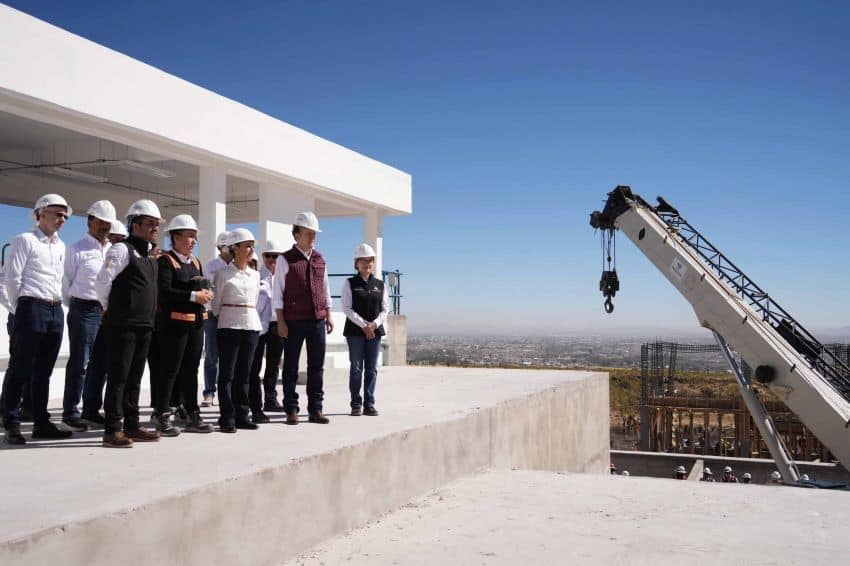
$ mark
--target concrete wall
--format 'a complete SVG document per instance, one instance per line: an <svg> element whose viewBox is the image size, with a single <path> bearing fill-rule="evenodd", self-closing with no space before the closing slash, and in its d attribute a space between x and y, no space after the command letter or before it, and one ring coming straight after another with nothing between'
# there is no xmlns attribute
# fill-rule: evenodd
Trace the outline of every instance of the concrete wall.
<svg viewBox="0 0 850 566"><path fill-rule="evenodd" d="M630 451L619 451L611 450L611 460L619 471L628 470L632 476L643 476L665 478L672 478L675 467L682 465L689 470L698 460L702 460L705 466L710 468L718 479L723 468L728 464L739 478L745 472L751 473L753 483L761 484L768 483L769 476L776 468L772 460L764 459L728 458L699 455ZM806 473L813 479L840 482L850 484L850 474L839 464L804 462L795 462L802 473Z"/></svg>
<svg viewBox="0 0 850 566"><path fill-rule="evenodd" d="M385 356L385 365L406 365L407 339L406 315L389 315L387 321L384 326L387 334L384 340L384 345L383 349Z"/></svg>
<svg viewBox="0 0 850 566"><path fill-rule="evenodd" d="M51 529L0 547L0 564L120 563L124 566L163 564L278 564L328 538L362 525L424 493L450 481L489 467L600 473L608 473L608 375L593 374L583 380L563 383L522 398L474 411L455 419L431 424L292 462L288 465L235 478L121 513Z"/></svg>

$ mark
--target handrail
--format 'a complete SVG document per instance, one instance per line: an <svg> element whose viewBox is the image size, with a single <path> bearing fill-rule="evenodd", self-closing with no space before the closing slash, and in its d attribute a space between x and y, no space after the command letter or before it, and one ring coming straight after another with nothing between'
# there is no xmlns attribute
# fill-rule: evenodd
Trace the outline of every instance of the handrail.
<svg viewBox="0 0 850 566"><path fill-rule="evenodd" d="M401 299L402 297L400 287L400 282L402 274L399 270L391 271L382 270L382 278L387 288L387 293L391 303L390 309L390 313L396 315L400 315ZM334 278L343 277L347 278L352 277L355 273L335 273L327 275L329 278L334 277ZM336 299L341 299L341 295L332 295L331 298Z"/></svg>

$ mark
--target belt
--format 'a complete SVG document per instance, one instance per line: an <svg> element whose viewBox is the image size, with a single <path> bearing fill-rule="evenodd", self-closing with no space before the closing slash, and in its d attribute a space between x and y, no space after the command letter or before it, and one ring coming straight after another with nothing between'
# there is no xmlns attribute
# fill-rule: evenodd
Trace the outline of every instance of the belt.
<svg viewBox="0 0 850 566"><path fill-rule="evenodd" d="M220 306L224 307L245 308L255 308L255 305L251 304L223 304Z"/></svg>
<svg viewBox="0 0 850 566"><path fill-rule="evenodd" d="M26 296L22 296L18 298L18 302L24 301L25 302L33 302L49 306L53 306L53 307L61 305L61 300L53 301L34 297Z"/></svg>
<svg viewBox="0 0 850 566"><path fill-rule="evenodd" d="M199 316L195 313L170 312L170 320L176 320L186 322L193 322L197 321ZM203 320L207 320L207 313L205 312L201 315Z"/></svg>
<svg viewBox="0 0 850 566"><path fill-rule="evenodd" d="M93 306L102 307L101 303L97 300L91 300L83 299L75 297L71 297L71 302L74 302L89 306Z"/></svg>

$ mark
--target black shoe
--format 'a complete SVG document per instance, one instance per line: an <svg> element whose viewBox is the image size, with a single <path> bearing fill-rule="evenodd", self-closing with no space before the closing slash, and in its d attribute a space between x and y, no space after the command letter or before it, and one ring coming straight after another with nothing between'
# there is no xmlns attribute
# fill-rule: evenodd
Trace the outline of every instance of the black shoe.
<svg viewBox="0 0 850 566"><path fill-rule="evenodd" d="M242 418L240 419L236 419L235 424L236 429L242 429L255 430L259 428L258 425L252 422L246 418Z"/></svg>
<svg viewBox="0 0 850 566"><path fill-rule="evenodd" d="M105 418L98 413L92 414L91 415L83 413L81 419L87 422L90 426L105 427Z"/></svg>
<svg viewBox="0 0 850 566"><path fill-rule="evenodd" d="M69 417L67 418L63 418L62 421L65 425L73 431L78 432L84 432L89 430L89 424L84 420L80 417Z"/></svg>
<svg viewBox="0 0 850 566"><path fill-rule="evenodd" d="M184 430L185 432L202 433L209 433L213 431L213 427L208 423L204 422L199 412L189 414L189 420Z"/></svg>
<svg viewBox="0 0 850 566"><path fill-rule="evenodd" d="M275 398L267 398L262 409L267 412L284 412L284 408L282 404Z"/></svg>
<svg viewBox="0 0 850 566"><path fill-rule="evenodd" d="M252 413L251 421L256 424L263 424L270 423L269 417L262 411L257 411Z"/></svg>
<svg viewBox="0 0 850 566"><path fill-rule="evenodd" d="M361 416L362 412L362 411L361 407L357 406L353 407L352 407L350 415L353 416Z"/></svg>
<svg viewBox="0 0 850 566"><path fill-rule="evenodd" d="M62 430L50 421L36 424L33 428L32 437L34 439L66 439L72 437L73 433L69 430Z"/></svg>
<svg viewBox="0 0 850 566"><path fill-rule="evenodd" d="M236 433L237 429L233 422L226 423L220 423L219 428L220 432L225 433Z"/></svg>
<svg viewBox="0 0 850 566"><path fill-rule="evenodd" d="M368 406L364 408L363 413L364 415L369 416L378 416L378 412L374 407L370 407Z"/></svg>
<svg viewBox="0 0 850 566"><path fill-rule="evenodd" d="M298 411L292 410L294 411L287 411L286 414L286 421L285 421L287 425L297 425L299 422Z"/></svg>
<svg viewBox="0 0 850 566"><path fill-rule="evenodd" d="M322 424L329 424L329 419L323 415L322 411L315 411L309 413L308 421L311 423Z"/></svg>
<svg viewBox="0 0 850 566"><path fill-rule="evenodd" d="M32 413L28 409L24 408L20 408L20 422L33 422L34 420Z"/></svg>
<svg viewBox="0 0 850 566"><path fill-rule="evenodd" d="M15 445L25 445L26 441L20 431L20 427L16 424L10 424L6 430L4 436L4 440L6 444Z"/></svg>

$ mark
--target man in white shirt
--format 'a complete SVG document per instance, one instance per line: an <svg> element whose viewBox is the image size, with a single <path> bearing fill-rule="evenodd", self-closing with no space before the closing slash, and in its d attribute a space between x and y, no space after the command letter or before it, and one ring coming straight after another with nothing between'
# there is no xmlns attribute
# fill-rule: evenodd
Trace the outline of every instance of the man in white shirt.
<svg viewBox="0 0 850 566"><path fill-rule="evenodd" d="M213 405L214 396L216 392L216 385L218 374L218 354L216 334L218 319L211 311L209 302L206 306L208 317L204 325L205 342L204 371L204 384L202 407L209 407ZM228 231L218 234L216 241L216 246L219 251L219 255L204 266L204 274L209 280L214 280L217 272L227 266L231 259L228 244Z"/></svg>
<svg viewBox="0 0 850 566"><path fill-rule="evenodd" d="M32 436L37 439L59 439L71 437L71 431L61 429L52 423L47 408L49 397L49 382L60 348L64 327L64 313L61 302L62 294L61 277L66 247L57 234L73 211L62 196L48 193L37 201L32 214L37 223L35 230L18 235L11 243L10 255L4 269L7 298L15 316L12 337L12 352L3 383L3 415L6 429L5 443L22 446L26 442L20 431L20 405L24 387L29 382L34 424Z"/></svg>
<svg viewBox="0 0 850 566"><path fill-rule="evenodd" d="M87 233L68 249L64 264L63 291L63 301L69 308L67 318L69 337L69 358L66 366L62 421L73 430L84 431L89 429L87 422L80 418L79 404L96 336L100 327L103 311L94 286L96 278L103 265L106 254L111 244L108 239L111 229L111 223L116 220L116 209L107 199L92 204L88 210Z"/></svg>

